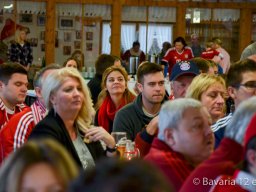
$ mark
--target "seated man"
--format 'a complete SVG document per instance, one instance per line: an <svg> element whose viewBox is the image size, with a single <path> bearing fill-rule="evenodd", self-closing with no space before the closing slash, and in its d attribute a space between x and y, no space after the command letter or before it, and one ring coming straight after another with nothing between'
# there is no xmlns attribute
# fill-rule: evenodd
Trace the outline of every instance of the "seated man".
<svg viewBox="0 0 256 192"><path fill-rule="evenodd" d="M182 62L175 64L172 70L171 76L170 77L171 83L171 87L172 93L169 99L182 98L184 98L186 94L186 91L188 87L191 83L194 77L198 75L199 74L199 70L195 63L192 61L182 61Z"/></svg>
<svg viewBox="0 0 256 192"><path fill-rule="evenodd" d="M248 59L244 59L246 60L239 61L233 64L230 68L227 74L226 80L227 88L229 96L233 99L235 109L239 106L241 102L250 98L256 95L256 62L252 60ZM212 129L214 133L215 137L215 147L216 149L219 145L221 141L224 136L224 134L226 127L230 122L232 118L233 115L231 111L231 113L220 119L214 124L212 125Z"/></svg>
<svg viewBox="0 0 256 192"><path fill-rule="evenodd" d="M164 101L165 97L165 92L164 77L161 66L157 64L153 63L145 62L138 69L137 75L138 87L140 93L133 102L125 106L116 113L113 124L113 131L118 132L127 132L127 139L134 140L137 134L142 131L142 130L154 117L158 115L161 106ZM154 132L149 134L145 133L144 137L148 140L153 139Z"/></svg>
<svg viewBox="0 0 256 192"><path fill-rule="evenodd" d="M189 176L183 184L180 190L181 192L185 192L189 191L192 192L205 191L209 191L212 185L214 180L217 176L222 175L231 175L234 173L235 169L241 161L243 156L244 151L242 145L245 141L243 139L248 125L252 117L256 112L256 97L253 97L241 103L235 112L230 123L228 125L225 131L224 137L221 142L218 148L212 153L210 157L198 166ZM196 179L196 185L195 182L195 177Z"/></svg>
<svg viewBox="0 0 256 192"><path fill-rule="evenodd" d="M184 61L181 62L176 64L175 64L172 71L170 78L171 82L171 95L168 99L172 100L176 98L184 98L186 93L186 91L195 76L199 74L199 72L198 68L194 62ZM141 156L145 156L148 152L151 146L151 144L153 140L153 138L149 140L144 136L148 134L151 135L156 135L155 133L157 132L158 126L158 118L154 118L147 126L144 130L137 135L135 139L136 144L140 150L141 154Z"/></svg>
<svg viewBox="0 0 256 192"><path fill-rule="evenodd" d="M0 139L1 143L0 148L0 154L2 154L0 157L0 164L14 149L14 151L25 143L33 129L38 122L43 119L46 113L46 109L43 98L41 93L43 81L52 71L61 68L57 65L50 65L45 68L41 69L36 75L33 82L35 91L36 92L37 100L29 107L21 112L14 115L6 125L0 131Z"/></svg>
<svg viewBox="0 0 256 192"><path fill-rule="evenodd" d="M25 101L27 90L28 83L27 72L25 68L21 65L16 63L5 63L0 65L0 130L2 129L4 125L8 122L13 115L21 111L27 107L22 103Z"/></svg>
<svg viewBox="0 0 256 192"><path fill-rule="evenodd" d="M139 63L143 63L141 62L145 61L145 54L140 48L140 43L138 41L134 41L136 42L133 42L132 48L128 50L126 50L124 54L122 56L122 61L123 59L126 63L127 65L129 62L129 58L132 56L139 57Z"/></svg>
<svg viewBox="0 0 256 192"><path fill-rule="evenodd" d="M182 98L166 102L162 107L160 111L158 124L159 128L158 137L154 139L152 146L148 154L146 155L145 160L150 161L162 170L168 179L170 183L173 183L175 191L179 191L183 183L195 167L200 164L203 160L207 159L213 151L214 147L214 138L210 126L211 123L209 114L199 101L187 98Z"/></svg>

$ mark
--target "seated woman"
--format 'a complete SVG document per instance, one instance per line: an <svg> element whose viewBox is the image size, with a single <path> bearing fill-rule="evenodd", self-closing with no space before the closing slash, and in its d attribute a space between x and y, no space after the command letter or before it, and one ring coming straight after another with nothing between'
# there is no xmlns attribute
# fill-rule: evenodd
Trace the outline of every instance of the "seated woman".
<svg viewBox="0 0 256 192"><path fill-rule="evenodd" d="M110 133L112 132L112 127L114 118L117 111L124 106L129 103L133 101L135 97L129 90L127 86L128 79L128 75L124 68L123 67L111 66L104 71L101 85L102 89L98 97L98 101L95 108L96 108L97 112L95 118L95 125L97 125L101 126L105 129Z"/></svg>
<svg viewBox="0 0 256 192"><path fill-rule="evenodd" d="M106 130L101 127L92 127L91 124L95 113L88 89L83 79L78 70L71 68L63 68L53 72L46 78L42 90L42 94L49 112L47 116L43 120L38 123L32 132L29 139L46 138L52 138L56 140L64 146L72 156L78 165L83 167L84 169L95 166L95 161L106 154L108 156L115 156L115 143L114 139ZM107 145L107 153L103 149L100 140L101 140Z"/></svg>
<svg viewBox="0 0 256 192"><path fill-rule="evenodd" d="M186 93L186 97L188 97L196 99L200 101L207 109L212 119L212 123L214 123L219 119L225 115L225 108L226 88L224 79L220 76L218 76L210 74L206 74L202 73L194 78L192 82L188 88Z"/></svg>
<svg viewBox="0 0 256 192"><path fill-rule="evenodd" d="M78 168L73 160L64 148L59 144L56 141L47 139L47 140L34 141L30 141L9 156L0 169L0 181L1 179L0 191L12 192L39 191L66 191L70 181L77 177L78 173Z"/></svg>
<svg viewBox="0 0 256 192"><path fill-rule="evenodd" d="M71 57L69 58L64 62L63 67L72 67L78 69L79 71L83 70L81 68L80 62L75 58Z"/></svg>

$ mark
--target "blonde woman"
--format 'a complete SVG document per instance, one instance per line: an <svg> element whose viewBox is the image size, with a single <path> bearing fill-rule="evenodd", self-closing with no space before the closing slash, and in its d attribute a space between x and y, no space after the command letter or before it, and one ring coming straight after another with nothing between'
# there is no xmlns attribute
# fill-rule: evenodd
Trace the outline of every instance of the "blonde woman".
<svg viewBox="0 0 256 192"><path fill-rule="evenodd" d="M96 105L96 109L97 111L95 119L95 124L101 126L105 129L110 133L112 132L113 121L116 113L118 110L127 104L133 101L135 97L129 90L127 86L128 80L128 75L124 68L120 66L112 66L108 68L107 68L103 74L102 83L101 85L102 89L98 97L98 101Z"/></svg>
<svg viewBox="0 0 256 192"><path fill-rule="evenodd" d="M211 74L206 74L202 73L194 78L192 82L188 88L186 93L186 97L193 98L199 100L207 109L212 119L212 123L214 123L219 119L224 116L225 106L226 88L224 79L220 76L218 76Z"/></svg>
<svg viewBox="0 0 256 192"><path fill-rule="evenodd" d="M32 53L32 49L30 44L27 40L27 38L28 28L21 28L17 33L16 41L13 41L9 50L9 57L10 61L19 63L25 67L28 72L30 66L31 66L33 59Z"/></svg>
<svg viewBox="0 0 256 192"><path fill-rule="evenodd" d="M48 115L43 120L38 123L32 132L29 138L52 138L56 140L64 146L72 156L79 166L83 167L85 169L90 168L95 166L95 161L105 155L110 156L115 156L115 143L114 139L106 130L101 127L90 127L95 113L88 89L80 73L75 68L63 68L53 72L46 78L42 88L42 92L45 103L49 111ZM106 144L107 148L106 154L100 142L101 139Z"/></svg>

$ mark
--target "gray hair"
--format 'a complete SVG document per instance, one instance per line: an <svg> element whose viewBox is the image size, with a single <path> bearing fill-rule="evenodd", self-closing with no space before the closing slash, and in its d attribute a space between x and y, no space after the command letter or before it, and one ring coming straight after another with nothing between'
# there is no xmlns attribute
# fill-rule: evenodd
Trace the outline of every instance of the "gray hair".
<svg viewBox="0 0 256 192"><path fill-rule="evenodd" d="M244 101L239 105L234 114L230 123L226 128L224 136L228 138L230 138L241 144L243 143L243 140L245 132L250 121L252 117L256 112L256 96L254 96L249 99Z"/></svg>
<svg viewBox="0 0 256 192"><path fill-rule="evenodd" d="M185 111L186 110L189 108L197 108L199 109L203 107L201 103L201 102L191 98L179 98L172 101L169 101L165 102L161 108L159 115L159 121L158 125L159 129L158 138L163 141L164 139L164 130L168 128L173 128L173 129L177 128L179 123L182 118Z"/></svg>

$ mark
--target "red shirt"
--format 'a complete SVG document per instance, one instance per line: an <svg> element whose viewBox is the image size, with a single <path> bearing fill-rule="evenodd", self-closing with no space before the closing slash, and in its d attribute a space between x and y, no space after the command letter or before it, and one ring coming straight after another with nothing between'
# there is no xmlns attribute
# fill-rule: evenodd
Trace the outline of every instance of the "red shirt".
<svg viewBox="0 0 256 192"><path fill-rule="evenodd" d="M22 146L27 140L30 134L37 123L41 120L42 120L45 115L46 111L46 109L43 104L41 104L37 99L32 105L21 112L14 115L10 120L2 129L0 132L0 154L2 154L0 157L0 163L13 151Z"/></svg>
<svg viewBox="0 0 256 192"><path fill-rule="evenodd" d="M20 104L16 105L13 113L11 114L12 113L8 113L8 111L1 98L0 99L0 131L3 128L13 115L23 110L27 107L25 104Z"/></svg>
<svg viewBox="0 0 256 192"><path fill-rule="evenodd" d="M187 178L194 168L184 157L183 155L179 153L174 151L167 145L162 141L157 138L155 138L152 144L152 146L149 152L144 159L152 163L158 167L164 174L172 186L174 186L175 190L175 191L179 191L182 185L186 178Z"/></svg>
<svg viewBox="0 0 256 192"><path fill-rule="evenodd" d="M219 52L214 49L211 49L207 50L203 52L202 51L201 57L205 59L209 59L209 60L214 58L214 56L220 56L220 52Z"/></svg>
<svg viewBox="0 0 256 192"><path fill-rule="evenodd" d="M173 47L174 48L170 48L166 53L163 59L161 60L164 62L169 64L168 71L170 75L172 70L172 69L174 65L175 64L181 61L186 61L192 59L194 57L193 54L192 49L189 47L185 47L181 53L180 53Z"/></svg>

